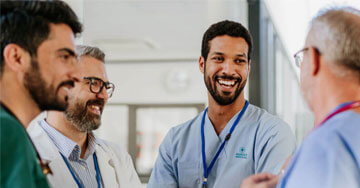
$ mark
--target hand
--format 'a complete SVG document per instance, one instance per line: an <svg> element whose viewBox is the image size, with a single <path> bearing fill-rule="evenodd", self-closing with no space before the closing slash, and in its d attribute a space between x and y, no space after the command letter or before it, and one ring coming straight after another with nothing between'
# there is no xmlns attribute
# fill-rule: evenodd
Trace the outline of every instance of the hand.
<svg viewBox="0 0 360 188"><path fill-rule="evenodd" d="M241 183L241 188L275 188L277 183L279 179L279 177L275 175L268 173L259 173L261 174L257 174L250 176L243 180L242 185Z"/></svg>

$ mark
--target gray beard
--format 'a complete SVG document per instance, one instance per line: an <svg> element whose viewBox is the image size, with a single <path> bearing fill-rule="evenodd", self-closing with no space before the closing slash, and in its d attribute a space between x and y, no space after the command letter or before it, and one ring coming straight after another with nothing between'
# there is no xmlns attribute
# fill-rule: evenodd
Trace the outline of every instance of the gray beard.
<svg viewBox="0 0 360 188"><path fill-rule="evenodd" d="M70 109L68 108L64 113L64 114L66 118L78 131L83 132L90 132L99 128L101 124L101 116L96 115L94 114L88 113L87 106L83 107L80 103L75 103L75 105L74 109Z"/></svg>

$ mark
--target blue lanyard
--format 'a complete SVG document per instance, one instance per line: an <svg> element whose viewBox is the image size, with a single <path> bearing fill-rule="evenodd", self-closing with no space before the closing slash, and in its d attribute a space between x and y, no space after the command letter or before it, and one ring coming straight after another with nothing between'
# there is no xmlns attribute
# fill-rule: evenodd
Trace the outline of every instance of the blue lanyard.
<svg viewBox="0 0 360 188"><path fill-rule="evenodd" d="M94 152L93 157L94 163L96 171L96 177L98 185L98 188L101 188L100 175L100 173L98 165L97 158ZM82 186L80 182L76 177L70 166L70 165L65 157L60 153L63 159L72 175L79 188L82 188Z"/></svg>
<svg viewBox="0 0 360 188"><path fill-rule="evenodd" d="M201 132L202 150L202 158L204 175L203 182L203 187L207 187L207 184L208 176L210 173L217 159L222 151L224 147L226 142L230 139L232 133L239 121L243 115L248 106L248 101L246 101L244 106L242 110L234 122L228 134L227 134L225 139L216 153L209 166L210 167L207 167L206 160L205 149L205 145L204 130L205 118L208 108L205 109L202 119L201 126Z"/></svg>

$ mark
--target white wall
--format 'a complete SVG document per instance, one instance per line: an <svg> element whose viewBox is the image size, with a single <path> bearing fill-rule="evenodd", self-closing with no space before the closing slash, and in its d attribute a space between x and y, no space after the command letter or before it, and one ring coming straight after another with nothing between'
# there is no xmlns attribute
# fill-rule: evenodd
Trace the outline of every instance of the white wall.
<svg viewBox="0 0 360 188"><path fill-rule="evenodd" d="M207 103L206 90L201 73L198 68L197 61L200 55L202 35L211 24L224 19L236 20L247 26L247 5L246 0L231 0L227 1L205 0L192 1L188 0L149 0L145 1L135 0L131 1L125 0L85 0L83 10L84 32L82 36L85 44L99 46L106 54L107 68L109 79L116 84L115 94L109 103Z"/></svg>

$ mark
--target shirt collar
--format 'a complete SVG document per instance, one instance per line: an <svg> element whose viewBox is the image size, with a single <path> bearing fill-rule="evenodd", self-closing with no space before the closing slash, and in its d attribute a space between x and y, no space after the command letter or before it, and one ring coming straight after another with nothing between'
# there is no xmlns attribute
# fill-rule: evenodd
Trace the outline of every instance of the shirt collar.
<svg viewBox="0 0 360 188"><path fill-rule="evenodd" d="M61 154L63 155L68 159L74 161L80 160L80 156L81 150L79 145L78 144L62 134L62 133L58 131L46 122L45 118L39 122L40 125L44 130L56 146ZM91 155L95 152L96 144L97 144L97 140L93 133L91 132L89 133L88 134L88 143L87 150L84 157L85 160Z"/></svg>

